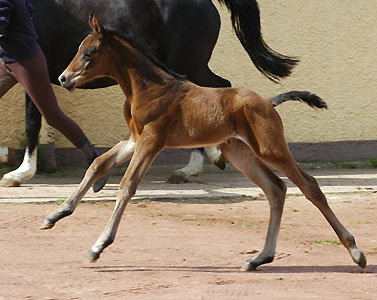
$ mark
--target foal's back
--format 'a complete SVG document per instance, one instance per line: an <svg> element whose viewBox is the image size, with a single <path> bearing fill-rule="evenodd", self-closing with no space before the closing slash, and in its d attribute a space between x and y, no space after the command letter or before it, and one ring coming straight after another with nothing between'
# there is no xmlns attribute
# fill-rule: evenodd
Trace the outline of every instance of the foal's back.
<svg viewBox="0 0 377 300"><path fill-rule="evenodd" d="M244 88L210 88L198 86L188 81L182 82L185 87L178 91L171 91L175 98L170 101L170 106L174 108L168 117L171 121L171 129L167 143L167 147L194 147L220 144L230 138L246 134L244 128L251 128L246 126L248 122L245 114L249 114L249 118L257 119L259 114L263 119L277 114L271 102L252 91ZM168 116L162 114L163 119Z"/></svg>

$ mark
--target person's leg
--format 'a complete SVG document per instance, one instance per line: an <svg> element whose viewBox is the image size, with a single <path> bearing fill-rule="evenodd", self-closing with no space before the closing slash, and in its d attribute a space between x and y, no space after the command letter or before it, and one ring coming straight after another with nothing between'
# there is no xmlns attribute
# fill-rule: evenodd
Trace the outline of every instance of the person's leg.
<svg viewBox="0 0 377 300"><path fill-rule="evenodd" d="M6 64L7 69L11 72L12 76L20 82L35 104L38 108L48 124L58 130L77 147L80 148L87 142L87 138L79 126L60 109L50 82L48 73L47 64L42 51L39 51L35 56L30 59L15 63L10 64ZM86 156L87 160L91 158L91 156Z"/></svg>
<svg viewBox="0 0 377 300"><path fill-rule="evenodd" d="M0 60L0 100L17 82L17 81L13 76L8 73L2 60ZM14 150L9 148L6 146L0 146L0 163L2 163L10 167L13 167L16 163L16 158Z"/></svg>
<svg viewBox="0 0 377 300"><path fill-rule="evenodd" d="M7 70L3 61L1 59L0 62L0 100L17 82L17 81Z"/></svg>
<svg viewBox="0 0 377 300"><path fill-rule="evenodd" d="M41 50L39 50L36 55L30 59L10 64L6 64L6 68L9 70L11 75L21 83L25 90L38 108L48 124L58 130L80 150L84 155L88 164L91 164L93 161L99 154L78 125L60 109L50 82L46 60ZM99 183L94 187L95 191L101 190L105 183L104 181L101 187Z"/></svg>

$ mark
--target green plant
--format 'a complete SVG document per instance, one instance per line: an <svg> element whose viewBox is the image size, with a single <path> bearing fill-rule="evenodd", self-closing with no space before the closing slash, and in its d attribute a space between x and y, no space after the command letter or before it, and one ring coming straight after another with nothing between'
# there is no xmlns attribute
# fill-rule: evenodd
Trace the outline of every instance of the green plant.
<svg viewBox="0 0 377 300"><path fill-rule="evenodd" d="M368 221L364 221L356 220L355 221L351 221L350 224L355 225L368 224L372 224L372 222L367 220Z"/></svg>
<svg viewBox="0 0 377 300"><path fill-rule="evenodd" d="M375 159L369 160L370 165L375 168L377 168L377 158Z"/></svg>
<svg viewBox="0 0 377 300"><path fill-rule="evenodd" d="M63 198L59 198L55 201L56 203L56 204L60 205L67 199Z"/></svg>
<svg viewBox="0 0 377 300"><path fill-rule="evenodd" d="M258 227L256 223L241 223L237 225L241 226L239 227L246 228L254 228Z"/></svg>
<svg viewBox="0 0 377 300"><path fill-rule="evenodd" d="M357 165L356 164L348 163L338 163L337 165L342 168L351 169L357 169Z"/></svg>
<svg viewBox="0 0 377 300"><path fill-rule="evenodd" d="M334 245L341 245L341 242L338 240L317 240L313 242L315 243L314 244L319 246Z"/></svg>

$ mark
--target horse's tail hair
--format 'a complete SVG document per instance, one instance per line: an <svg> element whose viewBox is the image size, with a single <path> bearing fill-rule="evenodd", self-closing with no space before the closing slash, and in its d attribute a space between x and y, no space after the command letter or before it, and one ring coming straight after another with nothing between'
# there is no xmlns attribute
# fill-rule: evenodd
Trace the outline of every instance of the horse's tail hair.
<svg viewBox="0 0 377 300"><path fill-rule="evenodd" d="M218 0L221 4L225 4L228 9L231 13L231 19L233 27L238 38L257 69L269 79L277 83L281 79L290 75L293 67L300 61L297 58L283 55L271 49L265 42L262 37L261 31L259 7L256 0Z"/></svg>
<svg viewBox="0 0 377 300"><path fill-rule="evenodd" d="M290 92L284 93L274 97L270 99L273 104L273 106L276 106L286 101L291 100L295 100L304 102L308 104L309 106L319 108L323 108L327 109L328 107L326 103L323 99L316 95L307 91L292 91Z"/></svg>

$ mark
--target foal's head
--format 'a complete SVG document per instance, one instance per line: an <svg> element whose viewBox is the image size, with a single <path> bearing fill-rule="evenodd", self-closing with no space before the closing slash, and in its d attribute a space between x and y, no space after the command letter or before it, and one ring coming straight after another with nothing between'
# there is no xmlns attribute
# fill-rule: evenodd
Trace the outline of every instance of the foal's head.
<svg viewBox="0 0 377 300"><path fill-rule="evenodd" d="M77 86L83 85L83 84L96 78L106 76L107 71L109 64L109 57L106 51L106 46L105 46L108 34L105 29L94 15L90 13L89 20L89 24L92 29L92 33L85 38L81 44L75 57L66 69L59 77L60 84L69 90L73 90Z"/></svg>

